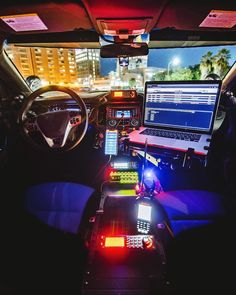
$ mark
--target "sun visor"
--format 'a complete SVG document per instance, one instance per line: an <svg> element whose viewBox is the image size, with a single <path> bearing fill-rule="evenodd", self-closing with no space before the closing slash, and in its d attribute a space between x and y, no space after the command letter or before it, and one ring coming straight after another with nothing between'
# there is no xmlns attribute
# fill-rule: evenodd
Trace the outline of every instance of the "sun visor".
<svg viewBox="0 0 236 295"><path fill-rule="evenodd" d="M216 28L233 28L236 24L236 11L216 10L211 10L210 12L202 22L199 26L199 27Z"/></svg>
<svg viewBox="0 0 236 295"><path fill-rule="evenodd" d="M0 16L0 20L1 18L5 24L6 24L15 31L17 32L34 31L46 30L48 29L41 19L40 18L36 13L32 13L30 14L24 14L14 15L4 16Z"/></svg>

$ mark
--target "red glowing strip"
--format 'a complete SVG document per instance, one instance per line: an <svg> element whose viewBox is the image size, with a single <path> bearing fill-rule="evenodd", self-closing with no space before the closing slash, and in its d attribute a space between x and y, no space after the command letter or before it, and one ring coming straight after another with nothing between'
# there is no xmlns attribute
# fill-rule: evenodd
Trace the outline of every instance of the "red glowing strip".
<svg viewBox="0 0 236 295"><path fill-rule="evenodd" d="M113 96L116 97L123 97L123 92L121 91L114 91Z"/></svg>
<svg viewBox="0 0 236 295"><path fill-rule="evenodd" d="M124 237L105 237L105 242L104 247L108 248L109 247L125 247L125 241Z"/></svg>

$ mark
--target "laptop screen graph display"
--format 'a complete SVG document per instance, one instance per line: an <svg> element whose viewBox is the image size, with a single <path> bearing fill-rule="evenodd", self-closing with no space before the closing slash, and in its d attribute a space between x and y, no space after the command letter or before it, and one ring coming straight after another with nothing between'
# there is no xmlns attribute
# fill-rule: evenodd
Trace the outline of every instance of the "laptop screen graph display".
<svg viewBox="0 0 236 295"><path fill-rule="evenodd" d="M154 127L158 128L162 127L170 129L177 129L193 131L199 131L205 133L211 132L213 125L216 111L218 104L221 81L197 81L197 83L192 81L174 82L169 82L147 82L145 90L144 113L144 126Z"/></svg>

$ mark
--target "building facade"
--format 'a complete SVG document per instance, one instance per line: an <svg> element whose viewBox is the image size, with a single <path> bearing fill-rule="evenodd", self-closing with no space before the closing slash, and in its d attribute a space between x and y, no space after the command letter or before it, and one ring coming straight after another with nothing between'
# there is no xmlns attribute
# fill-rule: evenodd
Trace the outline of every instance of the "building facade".
<svg viewBox="0 0 236 295"><path fill-rule="evenodd" d="M99 49L77 49L76 52L76 61L79 80L83 85L89 86L94 83L92 82L100 77L100 68L99 55L100 57Z"/></svg>
<svg viewBox="0 0 236 295"><path fill-rule="evenodd" d="M16 66L25 79L26 78L31 75L36 75L41 79L45 81L45 84L73 84L77 83L78 77L78 73L76 64L75 53L75 49L53 48L41 48L21 47L13 45L9 45L6 49L8 55Z"/></svg>

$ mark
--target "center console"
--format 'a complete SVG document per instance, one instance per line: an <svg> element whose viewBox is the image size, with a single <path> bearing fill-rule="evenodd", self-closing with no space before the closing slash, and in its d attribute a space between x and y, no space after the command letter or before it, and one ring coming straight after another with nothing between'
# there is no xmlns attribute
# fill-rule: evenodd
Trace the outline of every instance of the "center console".
<svg viewBox="0 0 236 295"><path fill-rule="evenodd" d="M83 286L83 294L167 294L166 263L166 246L173 237L171 226L166 213L158 200L159 195L163 190L158 177L163 177L158 171L167 169L174 170L180 167L189 169L194 163L195 158L193 150L189 149L181 155L179 151L163 148L150 146L147 139L141 144L130 140L131 131L137 132L141 124L141 104L132 97L129 92L115 91L110 94L113 98L105 105L106 115L106 125L105 136L101 136L105 153L109 161L104 166L104 175L101 186L101 199L95 217L90 220L93 225L91 236L88 240L89 252L89 258ZM151 111L150 120L158 116Z"/></svg>
<svg viewBox="0 0 236 295"><path fill-rule="evenodd" d="M134 106L128 105L108 105L106 109L106 123L108 128L114 128L117 126L118 129L130 128L134 128L136 129L140 127L140 107L137 105L132 105Z"/></svg>
<svg viewBox="0 0 236 295"><path fill-rule="evenodd" d="M111 90L108 96L108 102L106 106L106 128L116 128L119 130L129 130L138 129L141 124L141 102L140 97L135 90Z"/></svg>
<svg viewBox="0 0 236 295"><path fill-rule="evenodd" d="M137 187L142 177L142 173L140 173L140 164L136 158L122 157L114 157L107 167L104 173L104 181L101 187L101 199L100 204L95 216L92 234L89 243L89 258L88 265L84 280L83 294L157 294L164 285L164 278L166 261L165 252L165 247L166 241L169 237L166 231L166 225L165 217L160 206L154 197L154 190L151 189L145 193Z"/></svg>

